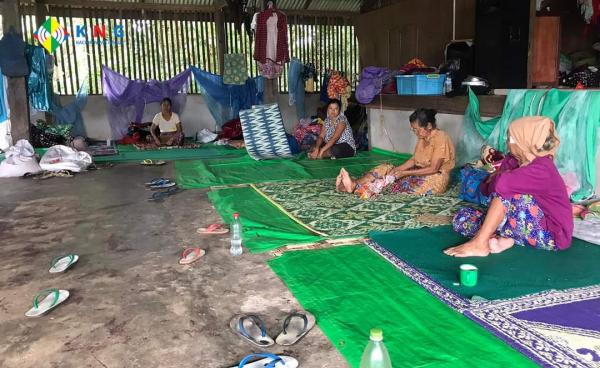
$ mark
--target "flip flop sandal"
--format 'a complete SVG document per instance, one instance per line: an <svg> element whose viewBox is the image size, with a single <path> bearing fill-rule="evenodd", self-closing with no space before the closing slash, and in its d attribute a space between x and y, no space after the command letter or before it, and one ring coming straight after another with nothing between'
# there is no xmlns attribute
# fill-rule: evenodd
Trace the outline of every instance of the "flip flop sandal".
<svg viewBox="0 0 600 368"><path fill-rule="evenodd" d="M80 256L73 254L68 255L60 256L54 258L51 263L51 267L49 270L50 273L60 273L64 272L77 262Z"/></svg>
<svg viewBox="0 0 600 368"><path fill-rule="evenodd" d="M279 345L287 346L295 344L301 339L314 327L316 320L314 316L307 312L295 312L287 316L283 324L283 330L276 339L276 343Z"/></svg>
<svg viewBox="0 0 600 368"><path fill-rule="evenodd" d="M267 335L265 323L256 315L236 315L230 322L230 327L232 331L257 347L264 348L272 346L274 343L273 339Z"/></svg>
<svg viewBox="0 0 600 368"><path fill-rule="evenodd" d="M194 248L188 248L184 250L181 257L179 261L179 264L183 265L187 265L192 263L198 260L203 256L205 255L206 251L197 247L196 247Z"/></svg>
<svg viewBox="0 0 600 368"><path fill-rule="evenodd" d="M225 224L215 223L216 224L212 224L205 228L203 227L197 229L197 233L200 234L210 234L221 235L229 233L229 229Z"/></svg>
<svg viewBox="0 0 600 368"><path fill-rule="evenodd" d="M28 317L39 317L47 313L51 310L56 307L63 302L69 297L69 291L65 290L51 289L48 289L38 292L34 298L33 307L24 314ZM43 298L40 302L40 300L43 296Z"/></svg>
<svg viewBox="0 0 600 368"><path fill-rule="evenodd" d="M166 178L155 178L150 181L143 184L146 186L149 186L158 185L166 183L171 182L171 180Z"/></svg>
<svg viewBox="0 0 600 368"><path fill-rule="evenodd" d="M177 185L177 183L173 182L169 181L171 180L167 180L164 182L159 184L151 185L150 184L149 188L154 190L157 189L165 189L173 187Z"/></svg>
<svg viewBox="0 0 600 368"><path fill-rule="evenodd" d="M157 160L145 159L140 163L141 165L150 166L160 166L166 164L166 161L161 160Z"/></svg>
<svg viewBox="0 0 600 368"><path fill-rule="evenodd" d="M154 192L150 198L147 199L150 201L154 201L159 202L163 200L169 196L167 193L167 191L157 191L159 192Z"/></svg>
<svg viewBox="0 0 600 368"><path fill-rule="evenodd" d="M281 356L273 354L267 353L260 353L256 354L251 354L242 359L239 364L230 368L297 368L299 364L295 358L287 356ZM255 358L264 358L257 360L250 362L248 361Z"/></svg>

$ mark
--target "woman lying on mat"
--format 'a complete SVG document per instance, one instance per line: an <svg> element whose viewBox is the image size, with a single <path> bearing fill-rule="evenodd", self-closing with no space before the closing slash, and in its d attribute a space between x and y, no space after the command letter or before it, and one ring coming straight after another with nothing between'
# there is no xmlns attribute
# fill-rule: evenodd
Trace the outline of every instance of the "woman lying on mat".
<svg viewBox="0 0 600 368"><path fill-rule="evenodd" d="M168 98L164 98L161 102L161 112L155 115L153 119L151 128L150 130L153 140L157 146L182 146L184 141L184 136L181 122L178 115L172 111L172 101Z"/></svg>
<svg viewBox="0 0 600 368"><path fill-rule="evenodd" d="M315 146L308 155L310 159L333 158L345 158L354 156L356 152L356 147L351 127L346 117L341 111L341 102L335 98L328 101L327 112L327 117Z"/></svg>
<svg viewBox="0 0 600 368"><path fill-rule="evenodd" d="M456 247L449 248L444 251L447 255L458 257L477 256L486 256L490 253L499 253L511 247L515 244L549 250L560 250L568 248L571 243L574 225L571 206L565 185L553 161L560 142L555 130L554 121L544 117L526 117L514 121L509 128L507 140L510 153L503 161L500 169L479 186L483 195L490 195L492 200L486 214L473 208L462 208L454 217L453 224L455 231L472 239L468 242Z"/></svg>
<svg viewBox="0 0 600 368"><path fill-rule="evenodd" d="M395 183L392 188L392 192L419 195L441 194L447 190L450 179L450 171L455 167L455 150L451 138L443 131L438 129L436 125L436 110L420 108L413 112L409 118L411 129L418 139L413 157L398 167L387 164L379 165L361 178L354 181L346 170L342 168L337 178L336 187L338 191L354 193L363 198L369 198L379 193L390 184Z"/></svg>

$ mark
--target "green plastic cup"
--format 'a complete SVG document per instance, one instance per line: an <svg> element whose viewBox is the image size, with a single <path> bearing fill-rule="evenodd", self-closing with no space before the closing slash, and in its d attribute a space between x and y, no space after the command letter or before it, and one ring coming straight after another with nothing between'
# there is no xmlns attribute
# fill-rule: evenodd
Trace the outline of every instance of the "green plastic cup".
<svg viewBox="0 0 600 368"><path fill-rule="evenodd" d="M471 264L462 264L460 267L460 281L461 285L469 287L473 287L477 285L478 277L478 268Z"/></svg>

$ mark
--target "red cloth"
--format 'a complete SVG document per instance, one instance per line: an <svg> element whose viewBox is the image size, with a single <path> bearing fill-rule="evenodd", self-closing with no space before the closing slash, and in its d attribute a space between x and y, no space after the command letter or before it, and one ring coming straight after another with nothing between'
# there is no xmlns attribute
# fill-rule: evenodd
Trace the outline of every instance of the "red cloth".
<svg viewBox="0 0 600 368"><path fill-rule="evenodd" d="M266 55L267 35L267 21L275 12L277 15L277 27L278 31L277 42L277 60L272 60L277 63L284 63L289 62L288 36L287 19L283 13L276 9L268 9L258 14L257 21L255 39L255 46L254 59L259 62L265 64L267 61Z"/></svg>

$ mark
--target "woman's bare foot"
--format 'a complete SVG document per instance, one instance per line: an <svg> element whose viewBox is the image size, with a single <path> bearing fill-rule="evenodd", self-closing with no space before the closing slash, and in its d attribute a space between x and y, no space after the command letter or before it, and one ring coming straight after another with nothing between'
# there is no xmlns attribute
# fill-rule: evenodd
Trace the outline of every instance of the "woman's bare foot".
<svg viewBox="0 0 600 368"><path fill-rule="evenodd" d="M354 189L355 189L356 185L352 179L347 171L343 168L342 168L339 175L341 184L338 190L341 192L353 193Z"/></svg>
<svg viewBox="0 0 600 368"><path fill-rule="evenodd" d="M342 172L346 170L342 168L336 179L336 191L341 192L345 192L345 189L342 183L342 176L343 176Z"/></svg>
<svg viewBox="0 0 600 368"><path fill-rule="evenodd" d="M489 240L482 240L478 238L474 238L470 240L470 241L459 246L449 248L443 251L444 253L450 256L459 257L470 257L475 256L482 257L489 256L490 252Z"/></svg>
<svg viewBox="0 0 600 368"><path fill-rule="evenodd" d="M490 253L500 253L510 248L514 245L514 239L510 238L499 237L497 238L491 238L489 242Z"/></svg>

